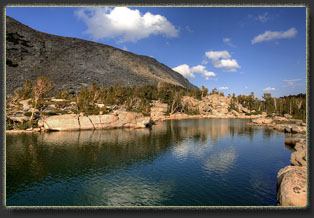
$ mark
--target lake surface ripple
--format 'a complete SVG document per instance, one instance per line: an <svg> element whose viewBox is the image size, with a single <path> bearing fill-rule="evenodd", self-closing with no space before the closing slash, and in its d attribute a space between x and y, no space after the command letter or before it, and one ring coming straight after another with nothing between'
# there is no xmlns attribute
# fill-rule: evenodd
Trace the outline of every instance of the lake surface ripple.
<svg viewBox="0 0 314 218"><path fill-rule="evenodd" d="M30 134L6 135L6 206L13 206L246 206L253 206L276 205L276 176L278 171L289 164L291 151L285 147L284 142L285 135L265 128L245 125L249 120L233 119L192 119L190 120L170 120L158 123L150 129L122 129L89 131L55 132Z"/></svg>

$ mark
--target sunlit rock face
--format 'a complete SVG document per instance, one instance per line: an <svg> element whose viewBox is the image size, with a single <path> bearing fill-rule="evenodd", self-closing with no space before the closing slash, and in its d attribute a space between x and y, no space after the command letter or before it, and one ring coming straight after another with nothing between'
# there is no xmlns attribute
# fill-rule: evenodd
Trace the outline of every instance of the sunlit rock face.
<svg viewBox="0 0 314 218"><path fill-rule="evenodd" d="M307 200L306 196L307 190L306 171L306 167L294 166L287 166L279 171L277 176L277 180L278 190L277 197L279 205L284 206L306 206L307 204Z"/></svg>
<svg viewBox="0 0 314 218"><path fill-rule="evenodd" d="M228 115L237 117L245 115L245 113L251 113L249 112L251 111L244 107L240 104L236 102L235 103L236 106L239 110L239 112L233 111L229 111L229 107L231 102L231 97L227 97L216 94L212 94L204 97L200 100L194 98L189 96L184 96L182 99L182 104L192 111L196 111L203 115L226 116Z"/></svg>
<svg viewBox="0 0 314 218"><path fill-rule="evenodd" d="M293 150L290 160L292 166L287 166L279 171L277 177L277 198L279 205L284 206L307 206L307 174L306 170L307 164L307 154L306 139L301 137L296 137L294 138L286 138L285 144L290 146Z"/></svg>
<svg viewBox="0 0 314 218"><path fill-rule="evenodd" d="M118 82L121 86L133 86L156 85L160 82L167 83L187 88L197 88L181 75L165 65L150 57L135 54L106 45L89 41L74 38L64 37L43 33L30 28L7 16L6 21L6 93L11 95L17 88L22 87L24 80L34 81L39 76L46 76L50 77L55 85L56 92L62 89L79 91L81 87L87 86L93 82L106 87L111 86Z"/></svg>
<svg viewBox="0 0 314 218"><path fill-rule="evenodd" d="M151 117L145 117L140 113L121 111L116 111L115 114L98 115L82 116L70 114L71 115L60 115L47 117L43 119L43 125L45 130L60 131L78 130L97 129L103 129L126 128L144 128L151 125Z"/></svg>
<svg viewBox="0 0 314 218"><path fill-rule="evenodd" d="M153 121L155 121L162 120L165 116L166 113L168 109L168 105L159 101L153 101L151 105L151 110L150 115Z"/></svg>

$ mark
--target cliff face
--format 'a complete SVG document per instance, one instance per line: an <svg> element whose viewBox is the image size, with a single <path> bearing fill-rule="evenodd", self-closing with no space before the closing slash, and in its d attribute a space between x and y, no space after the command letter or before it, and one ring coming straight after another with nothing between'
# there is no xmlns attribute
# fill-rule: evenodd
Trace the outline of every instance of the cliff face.
<svg viewBox="0 0 314 218"><path fill-rule="evenodd" d="M197 88L180 74L150 57L138 55L106 45L89 41L73 38L57 36L40 32L30 28L9 17L6 17L6 84L7 94L9 94L19 87L23 85L24 80L34 80L39 76L49 76L53 81L57 90L65 89L78 91L81 87L86 86L93 82L107 87L118 83L123 86L132 86L155 85L159 82L164 82L188 88Z"/></svg>

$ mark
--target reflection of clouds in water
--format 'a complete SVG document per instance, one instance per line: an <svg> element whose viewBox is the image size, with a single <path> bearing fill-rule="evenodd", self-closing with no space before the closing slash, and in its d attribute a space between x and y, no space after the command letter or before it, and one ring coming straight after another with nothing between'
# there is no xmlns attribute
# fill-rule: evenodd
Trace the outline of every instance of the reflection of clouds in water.
<svg viewBox="0 0 314 218"><path fill-rule="evenodd" d="M192 146L190 142L187 140L185 140L177 144L173 147L173 154L177 157L182 158L187 156L190 151Z"/></svg>
<svg viewBox="0 0 314 218"><path fill-rule="evenodd" d="M174 146L172 151L173 155L179 159L185 158L189 155L201 158L209 151L214 147L214 144L209 140L206 141L206 143L200 142L199 143L193 142L189 139L185 139L184 141L180 142L179 142Z"/></svg>
<svg viewBox="0 0 314 218"><path fill-rule="evenodd" d="M218 152L212 153L204 162L204 166L203 166L205 171L210 172L214 171L227 172L232 166L237 158L238 157L234 148L229 148Z"/></svg>
<svg viewBox="0 0 314 218"><path fill-rule="evenodd" d="M129 177L129 175L120 175L109 181L105 179L101 181L90 181L91 183L85 185L85 189L86 195L91 205L98 205L100 204L110 206L121 206L158 205L162 205L162 201L166 200L169 196L172 189L171 184L164 182L157 182L146 178L134 177ZM99 190L97 195L94 190Z"/></svg>

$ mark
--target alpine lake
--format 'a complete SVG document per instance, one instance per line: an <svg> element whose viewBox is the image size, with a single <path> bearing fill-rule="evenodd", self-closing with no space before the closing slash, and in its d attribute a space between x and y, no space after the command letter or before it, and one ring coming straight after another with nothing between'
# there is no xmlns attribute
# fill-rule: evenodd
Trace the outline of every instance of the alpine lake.
<svg viewBox="0 0 314 218"><path fill-rule="evenodd" d="M251 120L239 119L189 119L185 120L170 120L158 122L150 128L142 129L118 129L108 130L55 132L16 134L6 134L6 206L187 206L277 206L276 191L277 174L280 169L290 164L290 157L291 151L284 145L285 134L274 131L261 126L250 126L246 124Z"/></svg>

